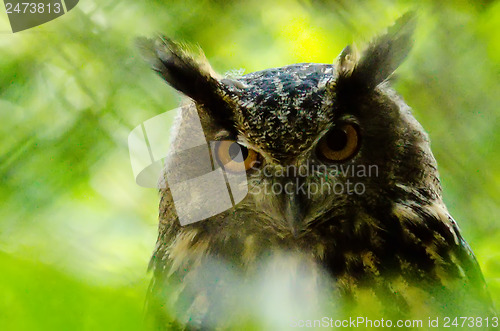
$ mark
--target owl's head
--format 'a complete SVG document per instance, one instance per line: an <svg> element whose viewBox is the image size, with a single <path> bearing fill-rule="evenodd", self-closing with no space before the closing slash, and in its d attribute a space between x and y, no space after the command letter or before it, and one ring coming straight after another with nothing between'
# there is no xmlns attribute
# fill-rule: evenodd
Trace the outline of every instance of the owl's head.
<svg viewBox="0 0 500 331"><path fill-rule="evenodd" d="M249 193L237 206L214 218L229 226L237 224L234 217L265 225L280 232L282 237L290 235L299 236L320 224L325 224L334 219L369 219L390 211L393 201L430 201L440 199L440 188L435 161L426 134L405 103L389 86L388 79L407 55L411 47L414 18L406 14L385 34L377 38L359 55L349 46L344 49L334 64L305 63L270 69L239 76L218 77L205 62L192 57L170 40L162 38L143 47L154 68L170 85L191 99L188 107L196 107L207 141L225 141L217 145L214 156L227 171L245 171L248 179ZM180 117L180 130L189 130L186 118ZM241 150L243 158L238 165L234 158Z"/></svg>

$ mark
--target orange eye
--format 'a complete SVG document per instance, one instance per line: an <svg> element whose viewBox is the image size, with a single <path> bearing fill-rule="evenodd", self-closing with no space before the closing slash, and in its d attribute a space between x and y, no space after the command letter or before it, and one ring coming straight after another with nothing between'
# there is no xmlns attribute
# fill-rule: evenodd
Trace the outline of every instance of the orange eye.
<svg viewBox="0 0 500 331"><path fill-rule="evenodd" d="M248 170L253 167L258 160L258 153L243 146L234 141L220 141L216 147L216 158L219 164L223 167L228 171L233 172L240 172Z"/></svg>
<svg viewBox="0 0 500 331"><path fill-rule="evenodd" d="M340 162L345 161L353 157L359 151L359 134L357 128L350 124L345 124L333 128L322 138L318 144L317 151L320 157L331 162Z"/></svg>

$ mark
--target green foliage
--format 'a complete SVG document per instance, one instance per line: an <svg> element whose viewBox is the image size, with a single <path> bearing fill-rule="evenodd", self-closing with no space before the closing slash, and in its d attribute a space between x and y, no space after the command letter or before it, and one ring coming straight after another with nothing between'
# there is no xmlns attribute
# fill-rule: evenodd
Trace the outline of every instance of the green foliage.
<svg viewBox="0 0 500 331"><path fill-rule="evenodd" d="M144 328L142 309L144 296L139 293L146 290L140 286L100 287L77 280L42 264L24 261L1 253L0 262L2 273L0 277L0 290L2 294L0 301L0 309L4 312L0 316L0 324L3 330L135 330Z"/></svg>
<svg viewBox="0 0 500 331"><path fill-rule="evenodd" d="M127 136L130 130L147 119L177 106L180 98L158 78L139 57L132 44L135 37L161 31L174 39L201 46L215 70L221 72L242 68L247 72L299 62L332 62L344 46L355 41L359 47L414 5L411 1L282 0L273 2L259 1L99 1L87 0L62 17L36 28L15 34L1 33L0 80L0 199L0 329L5 330L136 330L143 327L142 310L148 279L146 268L156 237L157 195L154 189L143 189L135 184L128 157ZM398 72L396 88L413 108L416 116L429 133L442 177L445 201L477 256L496 302L500 304L500 223L496 220L500 210L500 158L496 152L500 142L498 109L500 56L500 1L463 1L422 1L418 5L419 22L414 50ZM0 16L0 28L7 32L7 16Z"/></svg>

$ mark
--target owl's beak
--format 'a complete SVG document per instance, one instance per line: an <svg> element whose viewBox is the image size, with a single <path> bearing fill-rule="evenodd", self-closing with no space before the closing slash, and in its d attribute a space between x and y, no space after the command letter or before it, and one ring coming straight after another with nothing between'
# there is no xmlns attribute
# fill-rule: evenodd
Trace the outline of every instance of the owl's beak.
<svg viewBox="0 0 500 331"><path fill-rule="evenodd" d="M293 193L291 194L284 194L284 204L283 209L284 217L294 237L298 237L302 231L304 227L304 220L305 212L303 206L302 200L302 196L298 193Z"/></svg>

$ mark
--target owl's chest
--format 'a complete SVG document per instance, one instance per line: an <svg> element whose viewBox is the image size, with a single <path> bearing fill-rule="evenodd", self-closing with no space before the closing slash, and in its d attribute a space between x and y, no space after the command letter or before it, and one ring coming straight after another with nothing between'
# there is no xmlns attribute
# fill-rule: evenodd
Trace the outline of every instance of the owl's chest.
<svg viewBox="0 0 500 331"><path fill-rule="evenodd" d="M218 301L223 297L230 301L240 297L245 288L252 288L251 297L262 288L264 292L284 286L294 288L292 292L298 296L297 300L311 306L322 305L325 301L337 304L349 315L398 317L405 316L435 316L439 307L447 307L445 313L460 313L461 306L454 307L450 303L472 302L464 310L483 308L469 291L470 286L463 272L454 273L453 268L460 268L460 264L444 239L441 247L433 241L414 240L415 235L405 237L406 229L391 229L359 224L353 227L346 223L338 222L334 225L324 225L298 237L281 235L274 229L253 227L249 224L239 224L239 231L201 232L192 228L183 228L165 248L165 272L176 275L182 279L181 284L192 296L205 298L202 302Z"/></svg>

